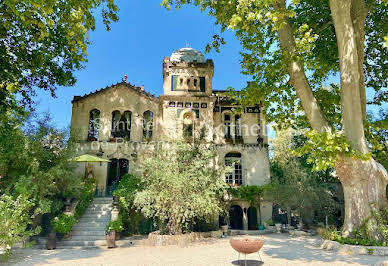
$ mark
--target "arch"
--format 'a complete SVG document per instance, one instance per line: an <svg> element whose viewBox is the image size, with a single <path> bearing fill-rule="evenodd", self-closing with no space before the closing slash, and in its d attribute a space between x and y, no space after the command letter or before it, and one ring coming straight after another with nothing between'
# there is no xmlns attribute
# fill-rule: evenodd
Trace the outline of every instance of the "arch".
<svg viewBox="0 0 388 266"><path fill-rule="evenodd" d="M88 134L88 140L98 140L99 130L100 111L99 110L95 108L96 109L92 109L89 113L89 117Z"/></svg>
<svg viewBox="0 0 388 266"><path fill-rule="evenodd" d="M225 155L225 166L232 168L229 172L225 173L225 182L231 185L232 186L238 186L243 184L242 171L242 157L241 153L237 152L230 152Z"/></svg>
<svg viewBox="0 0 388 266"><path fill-rule="evenodd" d="M256 208L251 206L252 207L249 207L247 211L248 225L248 230L256 230L258 229L257 218L257 210Z"/></svg>
<svg viewBox="0 0 388 266"><path fill-rule="evenodd" d="M153 112L149 110L148 110L143 113L143 140L148 141L152 139L153 131Z"/></svg>
<svg viewBox="0 0 388 266"><path fill-rule="evenodd" d="M184 139L190 139L193 137L194 131L194 113L190 111L185 113L184 112L182 119L183 117L183 135Z"/></svg>
<svg viewBox="0 0 388 266"><path fill-rule="evenodd" d="M242 208L238 205L232 205L229 209L229 220L230 228L233 229L237 229L242 230L243 228L243 212Z"/></svg>
<svg viewBox="0 0 388 266"><path fill-rule="evenodd" d="M131 124L132 112L128 110L124 111L122 115L121 112L117 110L116 110L112 112L112 122L111 133L112 137L117 138L124 138L129 140L130 138L131 128Z"/></svg>

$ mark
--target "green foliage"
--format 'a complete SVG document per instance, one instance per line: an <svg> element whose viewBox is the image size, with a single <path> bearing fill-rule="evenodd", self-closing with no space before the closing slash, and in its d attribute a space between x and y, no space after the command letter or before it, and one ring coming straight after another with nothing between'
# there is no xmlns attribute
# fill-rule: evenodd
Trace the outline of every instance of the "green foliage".
<svg viewBox="0 0 388 266"><path fill-rule="evenodd" d="M35 216L31 214L30 209L33 208L34 203L26 197L22 195L17 196L16 198L9 195L2 194L4 195L0 195L0 220L1 224L0 229L0 248L6 249L7 255L10 251L10 249L13 245L22 241L33 235L38 234L40 230L40 227L31 230L32 220Z"/></svg>
<svg viewBox="0 0 388 266"><path fill-rule="evenodd" d="M341 198L334 186L338 181L333 178L328 177L329 170L322 172L312 172L313 165L309 164L309 155L304 157L297 157L293 151L298 147L305 145L306 138L297 134L297 133L290 130L278 132L277 137L274 141L272 146L274 155L270 162L271 178L271 183L266 189L264 193L264 198L280 205L280 207L286 209L297 210L301 217L310 217L315 211L322 214L322 216L329 215L341 207L339 203L334 200L334 197Z"/></svg>
<svg viewBox="0 0 388 266"><path fill-rule="evenodd" d="M117 232L122 232L124 229L123 225L123 221L121 215L119 215L117 220L113 221L110 221L106 227L106 233L114 231Z"/></svg>
<svg viewBox="0 0 388 266"><path fill-rule="evenodd" d="M124 210L130 211L133 207L134 209L134 201L136 193L142 189L141 184L141 179L137 176L130 174L126 174L121 179L117 189L114 193L114 196L119 196L119 199L120 207L126 209Z"/></svg>
<svg viewBox="0 0 388 266"><path fill-rule="evenodd" d="M157 147L153 154L144 160L143 164L144 168L144 174L141 180L143 189L136 193L134 204L142 213L145 217L149 218L154 217L158 219L163 233L171 234L175 234L188 230L190 224L194 224L199 219L204 219L208 221L213 217L224 211L223 198L227 188L226 184L221 178L223 170L221 165L216 170L213 164L214 162L215 152L206 145L195 143L191 145L187 143L178 143L170 145L167 149L162 149L165 147Z"/></svg>
<svg viewBox="0 0 388 266"><path fill-rule="evenodd" d="M362 224L357 230L353 232L351 237L343 237L340 231L335 230L334 228L326 229L320 229L318 232L322 238L331 240L336 241L342 244L358 245L369 246L388 246L388 208L372 211L372 216L365 220Z"/></svg>
<svg viewBox="0 0 388 266"><path fill-rule="evenodd" d="M340 155L350 156L356 159L362 159L367 160L371 158L371 154L360 154L353 150L343 134L338 132L334 133L326 132L320 133L314 130L309 130L304 134L307 138L307 140L303 146L294 151L297 156L307 155L307 161L314 165L313 170L318 171L325 170L331 167L332 168L334 167L338 157Z"/></svg>
<svg viewBox="0 0 388 266"><path fill-rule="evenodd" d="M73 227L76 222L76 219L72 216L64 214L61 214L61 215L54 218L51 223L53 228L53 231L57 233L64 234L70 233Z"/></svg>
<svg viewBox="0 0 388 266"><path fill-rule="evenodd" d="M14 109L21 98L21 104L31 103L36 88L47 90L54 96L56 86L72 86L76 81L72 71L81 69L87 60L87 46L90 42L88 32L95 29L94 10L99 7L102 12L102 19L108 31L110 23L118 20L117 13L118 9L112 0L79 0L61 1L57 0L43 1L21 0L22 1L5 0L0 2L0 12L2 16L2 22L0 26L0 60L1 64L0 83L0 114L9 109ZM19 94L17 98L14 97L15 92Z"/></svg>
<svg viewBox="0 0 388 266"><path fill-rule="evenodd" d="M257 203L259 202L259 197L263 196L265 190L269 188L270 185L265 185L261 186L248 186L230 187L228 190L229 193L235 197L250 202L251 206L253 206Z"/></svg>
<svg viewBox="0 0 388 266"><path fill-rule="evenodd" d="M37 118L32 113L28 118L27 114L22 115L16 112L0 113L0 197L8 199L8 205L13 200L15 205L21 205L14 212L23 210L24 216L20 214L20 219L13 218L15 229L15 241L21 240L16 234L22 234L17 230L24 228L27 234L40 233L40 214L46 220L50 220L62 211L64 197L77 197L81 195L82 186L80 177L74 174L74 163L68 161L74 154L74 144L67 140L67 132L56 129L50 122L50 117ZM8 223L7 216L0 216L0 224ZM8 242L6 235L0 235L0 241ZM11 228L9 234L13 234Z"/></svg>
<svg viewBox="0 0 388 266"><path fill-rule="evenodd" d="M83 182L83 188L80 194L79 201L75 209L75 217L78 218L82 216L88 207L90 203L93 199L96 185L96 181L93 179L85 179Z"/></svg>
<svg viewBox="0 0 388 266"><path fill-rule="evenodd" d="M366 137L372 148L372 153L373 157L387 169L388 169L388 111L381 109L379 112L378 116L374 116L372 113L368 114L367 119L365 122L365 133Z"/></svg>

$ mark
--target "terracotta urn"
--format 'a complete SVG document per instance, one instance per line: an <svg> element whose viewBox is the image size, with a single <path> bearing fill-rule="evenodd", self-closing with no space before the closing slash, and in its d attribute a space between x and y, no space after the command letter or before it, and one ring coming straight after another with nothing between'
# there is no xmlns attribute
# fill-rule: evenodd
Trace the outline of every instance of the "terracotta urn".
<svg viewBox="0 0 388 266"><path fill-rule="evenodd" d="M115 242L116 236L116 232L114 231L109 231L111 232L107 232L106 237L107 243L107 247L110 248L114 248L116 247Z"/></svg>

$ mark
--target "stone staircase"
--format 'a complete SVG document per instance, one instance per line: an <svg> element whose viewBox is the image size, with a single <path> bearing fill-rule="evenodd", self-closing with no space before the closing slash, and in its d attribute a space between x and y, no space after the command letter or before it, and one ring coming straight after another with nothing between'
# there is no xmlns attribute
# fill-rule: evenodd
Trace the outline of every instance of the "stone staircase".
<svg viewBox="0 0 388 266"><path fill-rule="evenodd" d="M76 225L74 225L70 238L61 241L57 243L57 248L66 248L89 247L97 247L106 246L106 239L105 232L106 226L110 220L110 215L112 207L112 197L107 197L105 198L94 198L85 212Z"/></svg>

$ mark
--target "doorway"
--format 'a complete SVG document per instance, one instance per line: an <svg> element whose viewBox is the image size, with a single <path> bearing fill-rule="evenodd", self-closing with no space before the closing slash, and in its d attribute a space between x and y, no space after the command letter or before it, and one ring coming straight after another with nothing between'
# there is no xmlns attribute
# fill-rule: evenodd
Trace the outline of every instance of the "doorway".
<svg viewBox="0 0 388 266"><path fill-rule="evenodd" d="M118 159L114 158L112 159L111 159L108 165L108 172L106 188L106 192L107 196L111 196L114 191L116 190L119 183L123 175L127 174L129 171L129 161L126 159Z"/></svg>

